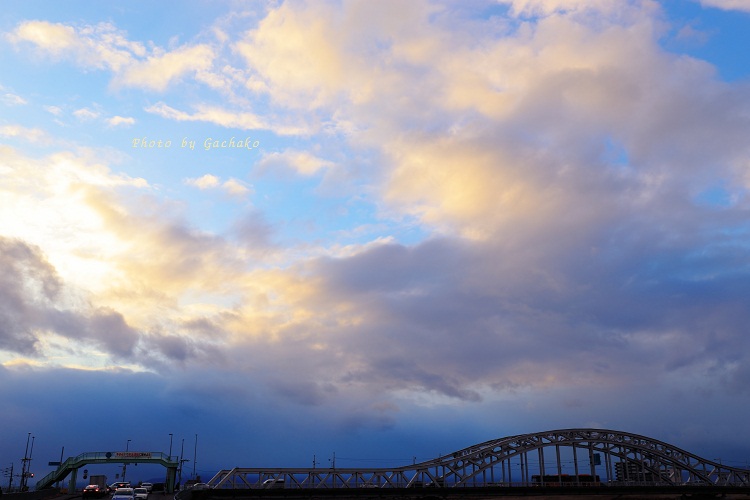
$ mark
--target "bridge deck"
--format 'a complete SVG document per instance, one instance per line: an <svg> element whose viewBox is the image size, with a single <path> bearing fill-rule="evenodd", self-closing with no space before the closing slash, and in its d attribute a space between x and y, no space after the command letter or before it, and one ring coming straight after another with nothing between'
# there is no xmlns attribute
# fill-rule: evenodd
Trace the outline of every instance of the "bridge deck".
<svg viewBox="0 0 750 500"><path fill-rule="evenodd" d="M665 487L636 487L560 488L518 487L514 488L500 487L430 488L390 488L372 489L368 488L348 489L251 489L183 491L177 500L262 500L269 499L310 500L342 500L346 499L371 500L521 500L532 498L536 500L573 500L577 498L592 500L709 500L713 499L732 500L750 500L750 492L747 488L739 487L669 486Z"/></svg>

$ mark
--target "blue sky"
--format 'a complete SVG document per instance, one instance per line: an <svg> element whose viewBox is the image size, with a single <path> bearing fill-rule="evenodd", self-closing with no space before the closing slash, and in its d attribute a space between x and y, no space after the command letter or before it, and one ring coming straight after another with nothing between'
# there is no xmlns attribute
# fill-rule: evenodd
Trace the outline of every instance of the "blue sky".
<svg viewBox="0 0 750 500"><path fill-rule="evenodd" d="M212 2L5 2L0 17L0 401L0 461L19 464L29 431L35 436L35 473L43 476L60 454L124 449L167 451L170 433L190 451L198 434L198 472L205 475L221 467L325 464L335 451L338 466L406 464L507 435L570 427L603 427L647 435L711 458L743 466L750 457L750 441L742 432L750 402L748 275L750 155L749 4L741 0L543 0L371 2L229 1Z"/></svg>

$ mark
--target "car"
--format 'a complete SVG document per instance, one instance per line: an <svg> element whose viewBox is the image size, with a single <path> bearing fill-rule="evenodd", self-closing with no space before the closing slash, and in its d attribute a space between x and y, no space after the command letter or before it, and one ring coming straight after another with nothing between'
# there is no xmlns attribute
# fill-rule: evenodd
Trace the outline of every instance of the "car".
<svg viewBox="0 0 750 500"><path fill-rule="evenodd" d="M112 496L112 500L135 500L134 489L129 487L127 488L117 488Z"/></svg>
<svg viewBox="0 0 750 500"><path fill-rule="evenodd" d="M102 497L107 495L108 489L95 484L92 484L85 487L82 491L82 498L88 498L92 497L97 498Z"/></svg>
<svg viewBox="0 0 750 500"><path fill-rule="evenodd" d="M284 478L271 478L265 480L262 484L262 488L274 489L279 488L284 488Z"/></svg>
<svg viewBox="0 0 750 500"><path fill-rule="evenodd" d="M115 482L109 485L109 488L110 492L114 492L119 488L129 488L131 487L131 483L126 481L127 482Z"/></svg>
<svg viewBox="0 0 750 500"><path fill-rule="evenodd" d="M194 483L190 488L190 489L197 490L202 490L208 489L212 488L206 483Z"/></svg>
<svg viewBox="0 0 750 500"><path fill-rule="evenodd" d="M147 482L145 482L140 485L140 486L144 488L150 493L153 491L153 483Z"/></svg>
<svg viewBox="0 0 750 500"><path fill-rule="evenodd" d="M136 500L147 500L149 495L149 493L147 489L143 487L136 487L134 490L134 496Z"/></svg>

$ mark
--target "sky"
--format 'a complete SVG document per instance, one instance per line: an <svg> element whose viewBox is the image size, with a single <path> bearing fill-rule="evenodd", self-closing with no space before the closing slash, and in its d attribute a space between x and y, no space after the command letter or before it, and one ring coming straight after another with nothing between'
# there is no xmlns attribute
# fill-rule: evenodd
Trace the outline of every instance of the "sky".
<svg viewBox="0 0 750 500"><path fill-rule="evenodd" d="M310 465L349 467L390 467L433 458L489 439L554 429L594 427L646 435L729 465L746 466L750 458L747 417L750 412L750 59L750 2L746 0L345 0L57 2L6 0L0 10L0 449L0 467L19 466L31 435L35 477L51 472L48 462L90 451L182 451L189 474L209 475L218 468ZM127 474L146 479L152 472L143 466Z"/></svg>

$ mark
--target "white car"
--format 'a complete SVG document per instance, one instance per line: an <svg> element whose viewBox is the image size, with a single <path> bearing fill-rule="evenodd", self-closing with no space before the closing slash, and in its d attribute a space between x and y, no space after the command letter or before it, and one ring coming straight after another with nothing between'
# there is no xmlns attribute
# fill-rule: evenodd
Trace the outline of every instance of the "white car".
<svg viewBox="0 0 750 500"><path fill-rule="evenodd" d="M112 496L112 500L135 500L135 497L133 488L117 488Z"/></svg>
<svg viewBox="0 0 750 500"><path fill-rule="evenodd" d="M136 487L134 490L134 494L135 500L148 500L149 493L147 489L148 488L140 487Z"/></svg>
<svg viewBox="0 0 750 500"><path fill-rule="evenodd" d="M262 484L262 488L267 488L271 489L284 488L284 478L271 478L265 480Z"/></svg>
<svg viewBox="0 0 750 500"><path fill-rule="evenodd" d="M140 486L144 488L149 492L147 493L151 493L153 489L153 484L149 482L145 482L140 485Z"/></svg>

